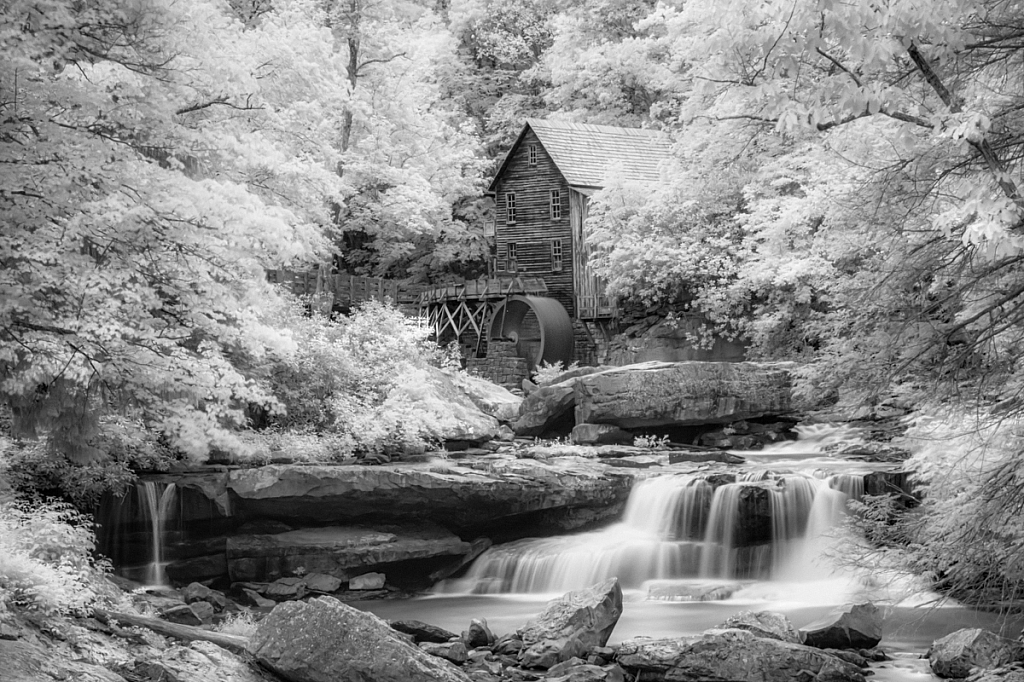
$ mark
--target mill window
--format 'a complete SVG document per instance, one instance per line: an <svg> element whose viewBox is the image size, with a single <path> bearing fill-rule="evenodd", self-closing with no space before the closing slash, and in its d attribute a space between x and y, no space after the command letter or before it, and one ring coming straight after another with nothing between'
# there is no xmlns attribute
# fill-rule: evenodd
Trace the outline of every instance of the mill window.
<svg viewBox="0 0 1024 682"><path fill-rule="evenodd" d="M514 192L509 192L505 194L506 202L506 224L514 224L516 221L516 196Z"/></svg>
<svg viewBox="0 0 1024 682"><path fill-rule="evenodd" d="M538 153L536 145L529 145L528 150L528 162L530 166L536 166L538 162Z"/></svg>
<svg viewBox="0 0 1024 682"><path fill-rule="evenodd" d="M562 215L561 195L560 190L556 189L550 191L550 215L552 220L560 220Z"/></svg>
<svg viewBox="0 0 1024 682"><path fill-rule="evenodd" d="M563 248L561 239L553 239L551 242L551 270L554 272L559 272L563 270Z"/></svg>

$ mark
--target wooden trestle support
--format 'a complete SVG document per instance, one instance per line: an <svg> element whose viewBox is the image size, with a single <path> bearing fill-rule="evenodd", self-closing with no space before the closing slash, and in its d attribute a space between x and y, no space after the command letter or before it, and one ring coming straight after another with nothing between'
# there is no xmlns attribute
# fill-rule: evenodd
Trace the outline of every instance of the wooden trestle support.
<svg viewBox="0 0 1024 682"><path fill-rule="evenodd" d="M503 277L473 280L433 287L422 292L420 296L420 311L440 344L445 340L460 339L471 332L476 338L476 352L480 353L485 346L485 341L492 318L496 310L514 296L533 295L543 295L547 293L547 287L542 278L520 277Z"/></svg>

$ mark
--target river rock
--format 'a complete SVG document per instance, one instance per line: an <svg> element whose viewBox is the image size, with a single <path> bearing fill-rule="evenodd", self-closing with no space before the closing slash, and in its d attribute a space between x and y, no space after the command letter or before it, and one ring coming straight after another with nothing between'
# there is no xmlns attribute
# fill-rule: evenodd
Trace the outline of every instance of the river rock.
<svg viewBox="0 0 1024 682"><path fill-rule="evenodd" d="M929 662L933 672L939 677L948 678L962 678L968 676L972 668L996 668L1022 659L1024 652L1020 643L1000 636L990 631L978 628L958 630L934 642L928 653Z"/></svg>
<svg viewBox="0 0 1024 682"><path fill-rule="evenodd" d="M699 637L654 640L642 638L626 641L619 646L617 661L629 674L640 677L646 682L670 681L677 682L788 682L799 679L808 682L866 682L859 669L819 649L769 638L760 638L745 629L709 630Z"/></svg>
<svg viewBox="0 0 1024 682"><path fill-rule="evenodd" d="M616 426L608 424L577 424L572 430L570 437L573 443L582 444L607 445L632 445L634 438L632 434Z"/></svg>
<svg viewBox="0 0 1024 682"><path fill-rule="evenodd" d="M373 529L354 526L337 526L296 530L272 535L240 535L229 538L227 544L228 564L231 580L238 582L262 581L309 572L331 576L339 580L347 580L353 575L384 564L423 558L464 555L470 551L471 545L461 540L451 532L428 523L415 528L381 525Z"/></svg>
<svg viewBox="0 0 1024 682"><path fill-rule="evenodd" d="M468 654L466 646L463 642L459 641L441 643L429 642L420 642L419 647L425 652L433 656L443 658L457 665L465 663L468 659Z"/></svg>
<svg viewBox="0 0 1024 682"><path fill-rule="evenodd" d="M716 629L739 629L748 631L758 637L778 640L797 644L801 643L800 635L786 616L781 614L767 611L754 612L744 611L729 618Z"/></svg>
<svg viewBox="0 0 1024 682"><path fill-rule="evenodd" d="M622 612L622 592L617 578L612 578L604 582L585 589L569 592L558 599L549 602L544 611L537 619L529 622L518 632L524 644L518 658L525 667L546 668L575 656L585 657L592 648L605 646Z"/></svg>
<svg viewBox="0 0 1024 682"><path fill-rule="evenodd" d="M355 577L349 580L348 584L349 590L376 590L381 589L385 586L386 580L386 574L378 572L370 572Z"/></svg>
<svg viewBox="0 0 1024 682"><path fill-rule="evenodd" d="M428 654L406 640L378 617L348 606L330 597L321 597L305 602L289 602L278 606L262 620L249 642L249 649L258 662L289 682L332 682L336 680L372 680L376 682L468 682L469 678L449 663Z"/></svg>
<svg viewBox="0 0 1024 682"><path fill-rule="evenodd" d="M202 641L195 641L185 645L175 645L159 653L159 657L148 664L145 676L134 677L131 679L187 682L191 681L230 682L271 682L270 674L248 663L241 657L231 653L210 642ZM136 665L136 673L142 672Z"/></svg>
<svg viewBox="0 0 1024 682"><path fill-rule="evenodd" d="M806 645L824 649L869 649L878 645L882 637L882 614L875 605L867 603L839 606L821 618L806 626L800 630L801 639Z"/></svg>
<svg viewBox="0 0 1024 682"><path fill-rule="evenodd" d="M448 377L456 388L463 392L482 412L495 418L500 422L510 423L518 419L523 398L512 393L503 387L486 380L461 371L451 370L442 370L444 375Z"/></svg>
<svg viewBox="0 0 1024 682"><path fill-rule="evenodd" d="M463 638L468 648L487 647L492 645L496 642L496 637L489 628L485 619L472 619L467 631L463 633Z"/></svg>
<svg viewBox="0 0 1024 682"><path fill-rule="evenodd" d="M792 410L790 363L704 362L648 362L598 372L575 380L576 423L605 423L627 428L662 426L687 426L722 423L788 413Z"/></svg>
<svg viewBox="0 0 1024 682"><path fill-rule="evenodd" d="M415 620L395 620L390 622L390 626L394 629L398 631L412 636L416 643L428 642L437 643L445 643L457 637L456 634L442 628Z"/></svg>
<svg viewBox="0 0 1024 682"><path fill-rule="evenodd" d="M182 604L169 607L160 612L160 617L169 622L198 627L203 624L204 620L202 616L205 612L205 609L197 608L198 604L205 604L209 609L209 616L213 616L212 607L204 602L199 602L196 604L188 605Z"/></svg>
<svg viewBox="0 0 1024 682"><path fill-rule="evenodd" d="M340 589L342 580L335 576L315 572L304 575L302 579L309 591L325 593L333 593Z"/></svg>
<svg viewBox="0 0 1024 682"><path fill-rule="evenodd" d="M542 435L552 429L560 421L570 415L575 403L575 384L577 380L575 378L556 384L540 387L534 391L524 400L520 409L520 415L512 427L517 436L526 437L534 437Z"/></svg>
<svg viewBox="0 0 1024 682"><path fill-rule="evenodd" d="M301 578L290 577L276 579L268 585L264 591L265 596L276 601L283 601L299 599L306 595L307 589L306 585Z"/></svg>

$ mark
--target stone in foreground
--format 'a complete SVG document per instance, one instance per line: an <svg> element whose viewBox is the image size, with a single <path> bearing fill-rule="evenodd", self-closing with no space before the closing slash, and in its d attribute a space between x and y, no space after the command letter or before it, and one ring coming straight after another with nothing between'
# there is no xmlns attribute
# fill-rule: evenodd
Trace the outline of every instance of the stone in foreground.
<svg viewBox="0 0 1024 682"><path fill-rule="evenodd" d="M709 630L700 637L654 640L640 638L621 643L616 661L631 675L638 676L645 682L790 682L797 679L806 682L866 682L859 668L816 648L768 638L760 638L745 629Z"/></svg>
<svg viewBox="0 0 1024 682"><path fill-rule="evenodd" d="M541 387L532 392L522 403L519 417L513 425L513 430L517 436L528 437L540 436L550 430L561 420L571 413L575 399L575 378L560 383Z"/></svg>
<svg viewBox="0 0 1024 682"><path fill-rule="evenodd" d="M622 612L622 592L617 578L612 578L602 583L582 590L572 591L549 603L542 614L535 620L529 622L518 632L524 644L518 658L524 667L546 668L575 656L585 655L592 649L606 644Z"/></svg>
<svg viewBox="0 0 1024 682"><path fill-rule="evenodd" d="M790 363L704 362L649 362L598 372L575 380L575 409L576 423L612 424L626 429L657 426L686 426L722 423L788 413L792 410Z"/></svg>
<svg viewBox="0 0 1024 682"><path fill-rule="evenodd" d="M801 629L800 634L804 644L823 649L869 649L878 645L882 637L882 615L875 605L868 603L861 603L838 607L819 619Z"/></svg>
<svg viewBox="0 0 1024 682"><path fill-rule="evenodd" d="M1020 643L1002 637L990 631L978 628L958 630L934 642L928 653L929 662L932 670L937 676L945 678L963 678L968 676L972 668L976 667L985 669L1000 667L1021 659L1024 654Z"/></svg>
<svg viewBox="0 0 1024 682"><path fill-rule="evenodd" d="M428 642L433 643L445 643L458 636L456 634L442 628L416 620L395 620L390 622L390 626L399 632L411 635L416 643Z"/></svg>
<svg viewBox="0 0 1024 682"><path fill-rule="evenodd" d="M329 597L321 597L305 602L290 602L279 605L260 623L249 644L250 651L258 661L288 682L334 682L338 680L372 680L376 682L469 682L469 678L446 661L430 655L410 643L376 616L357 610Z"/></svg>

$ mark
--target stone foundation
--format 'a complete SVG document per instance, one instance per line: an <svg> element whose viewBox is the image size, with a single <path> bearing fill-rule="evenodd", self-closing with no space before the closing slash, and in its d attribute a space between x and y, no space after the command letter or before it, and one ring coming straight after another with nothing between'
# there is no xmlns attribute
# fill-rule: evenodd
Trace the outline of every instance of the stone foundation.
<svg viewBox="0 0 1024 682"><path fill-rule="evenodd" d="M492 340L488 344L486 358L467 357L466 362L466 368L469 373L491 381L506 388L521 390L523 380L529 378L528 364L525 358L518 357L515 343Z"/></svg>

